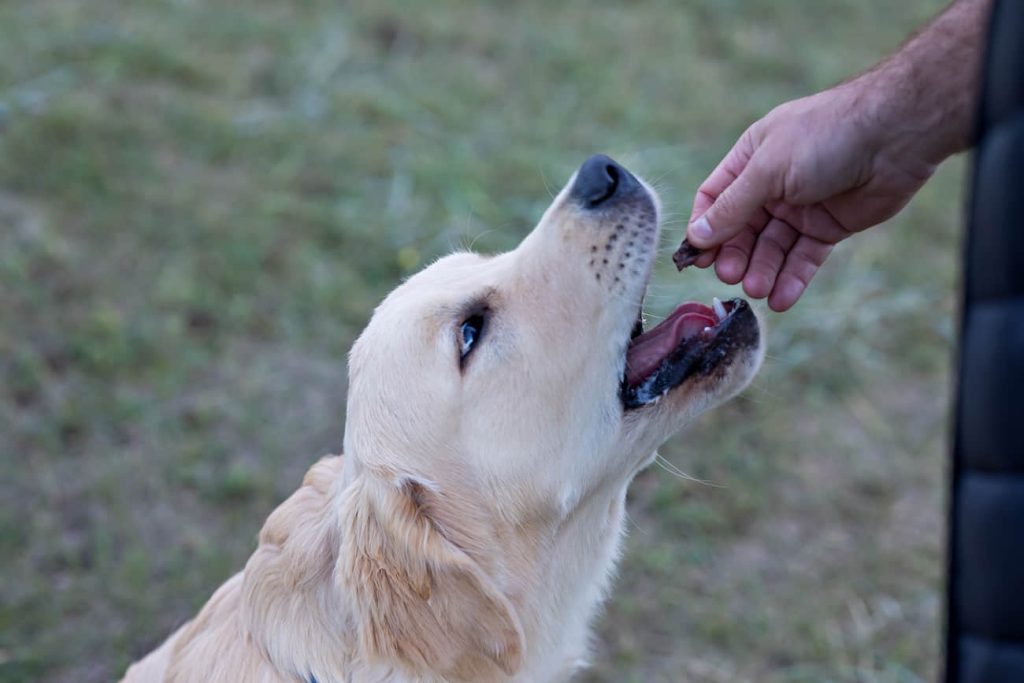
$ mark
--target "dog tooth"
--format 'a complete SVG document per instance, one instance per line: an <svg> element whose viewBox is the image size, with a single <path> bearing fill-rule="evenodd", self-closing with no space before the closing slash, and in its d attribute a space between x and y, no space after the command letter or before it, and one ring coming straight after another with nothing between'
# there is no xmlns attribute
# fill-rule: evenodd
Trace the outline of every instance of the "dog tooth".
<svg viewBox="0 0 1024 683"><path fill-rule="evenodd" d="M703 330L704 333L708 333L712 332L712 327L705 327Z"/></svg>
<svg viewBox="0 0 1024 683"><path fill-rule="evenodd" d="M713 308L716 315L720 321L726 317L727 313L725 308L721 301L716 297L713 300Z"/></svg>

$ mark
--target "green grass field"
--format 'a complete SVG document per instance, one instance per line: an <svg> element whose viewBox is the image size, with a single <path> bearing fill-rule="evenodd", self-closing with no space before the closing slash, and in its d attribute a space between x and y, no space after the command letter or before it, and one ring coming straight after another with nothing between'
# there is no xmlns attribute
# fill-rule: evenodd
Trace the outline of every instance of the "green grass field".
<svg viewBox="0 0 1024 683"><path fill-rule="evenodd" d="M0 9L0 682L109 682L199 608L217 585L244 564L265 517L320 454L339 450L344 428L345 353L377 301L405 275L456 246L491 251L510 249L533 226L555 191L587 155L603 150L657 183L668 211L663 259L647 301L654 314L684 299L738 294L706 272L674 273L667 256L680 238L695 188L747 124L780 102L832 85L890 51L943 4L938 0L639 0L632 2L398 2L134 0L11 0ZM892 224L839 248L811 291L792 313L768 316L768 361L751 390L664 447L661 455L704 485L655 467L637 479L630 496L630 537L613 599L595 630L595 668L581 680L607 682L907 683L934 680L940 648L945 456L960 237L963 161L953 161Z"/></svg>

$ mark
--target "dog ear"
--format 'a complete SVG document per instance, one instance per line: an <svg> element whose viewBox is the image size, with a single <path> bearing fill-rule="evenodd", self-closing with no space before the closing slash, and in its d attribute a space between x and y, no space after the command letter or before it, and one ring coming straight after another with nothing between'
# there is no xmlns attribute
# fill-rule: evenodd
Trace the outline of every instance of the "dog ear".
<svg viewBox="0 0 1024 683"><path fill-rule="evenodd" d="M440 494L425 483L406 477L393 483L362 475L346 490L341 516L343 534L337 568L343 590L354 609L361 648L371 660L399 662L417 672L428 670L460 680L480 680L496 666L511 676L521 665L524 635L513 607L473 558L451 539L462 535L440 521Z"/></svg>

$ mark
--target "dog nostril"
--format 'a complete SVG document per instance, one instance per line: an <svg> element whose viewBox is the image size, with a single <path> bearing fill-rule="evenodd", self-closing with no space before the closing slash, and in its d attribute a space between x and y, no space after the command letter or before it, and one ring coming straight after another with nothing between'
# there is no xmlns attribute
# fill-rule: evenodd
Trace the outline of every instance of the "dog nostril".
<svg viewBox="0 0 1024 683"><path fill-rule="evenodd" d="M614 196L619 184L619 175L618 168L612 164L605 167L606 185L602 195L591 200L591 205L595 206Z"/></svg>
<svg viewBox="0 0 1024 683"><path fill-rule="evenodd" d="M580 168L576 177L571 192L585 208L594 208L606 202L621 192L632 181L632 176L624 169L610 158L604 155L595 155L586 160Z"/></svg>
<svg viewBox="0 0 1024 683"><path fill-rule="evenodd" d="M612 181L612 183L617 185L619 177L618 168L615 166L610 164L606 166L605 171L607 175Z"/></svg>

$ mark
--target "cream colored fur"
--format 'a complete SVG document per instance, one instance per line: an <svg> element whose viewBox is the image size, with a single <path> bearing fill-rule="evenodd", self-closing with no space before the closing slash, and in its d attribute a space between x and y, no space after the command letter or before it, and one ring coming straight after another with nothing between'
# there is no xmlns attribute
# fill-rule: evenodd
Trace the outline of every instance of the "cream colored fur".
<svg viewBox="0 0 1024 683"><path fill-rule="evenodd" d="M627 485L652 460L656 448L697 414L739 391L758 368L762 350L746 350L722 372L688 380L652 405L626 412L618 397L625 347L647 283L659 239L654 195L616 211L590 212L578 208L563 190L532 233L514 251L490 258L462 252L442 259L402 284L382 303L352 349L344 456L324 457L309 470L300 488L270 515L245 569L225 583L192 620L126 673L125 682L210 683L317 681L321 683L565 682L587 659L589 625L607 591L619 549ZM460 369L458 329L470 312L486 308L489 317L482 337Z"/></svg>

